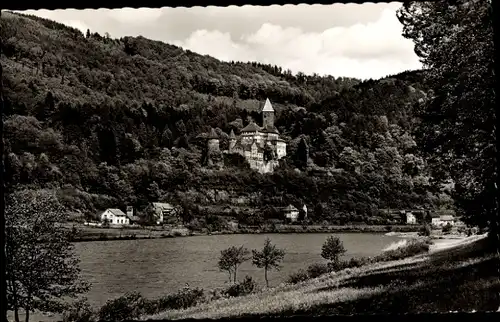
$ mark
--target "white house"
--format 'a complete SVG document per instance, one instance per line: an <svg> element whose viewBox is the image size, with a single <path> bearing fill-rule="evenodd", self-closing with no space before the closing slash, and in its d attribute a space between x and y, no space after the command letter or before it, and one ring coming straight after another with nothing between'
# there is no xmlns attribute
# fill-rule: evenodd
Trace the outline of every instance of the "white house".
<svg viewBox="0 0 500 322"><path fill-rule="evenodd" d="M417 224L416 216L411 212L406 212L406 223L409 224Z"/></svg>
<svg viewBox="0 0 500 322"><path fill-rule="evenodd" d="M290 205L284 208L283 211L285 215L285 218L291 221L292 222L296 222L298 218L299 214L299 210L297 208L290 204Z"/></svg>
<svg viewBox="0 0 500 322"><path fill-rule="evenodd" d="M153 206L155 214L156 222L157 224L161 224L163 223L166 216L171 216L175 214L176 210L174 206L168 203L157 202L153 202Z"/></svg>
<svg viewBox="0 0 500 322"><path fill-rule="evenodd" d="M455 223L455 219L454 216L450 215L443 215L437 216L439 215L433 215L431 220L431 224L434 226L438 227L442 227L448 224L450 224L452 227Z"/></svg>
<svg viewBox="0 0 500 322"><path fill-rule="evenodd" d="M114 208L110 208L101 213L100 218L102 222L106 221L110 224L113 225L127 225L131 224L129 219L125 213L119 209Z"/></svg>

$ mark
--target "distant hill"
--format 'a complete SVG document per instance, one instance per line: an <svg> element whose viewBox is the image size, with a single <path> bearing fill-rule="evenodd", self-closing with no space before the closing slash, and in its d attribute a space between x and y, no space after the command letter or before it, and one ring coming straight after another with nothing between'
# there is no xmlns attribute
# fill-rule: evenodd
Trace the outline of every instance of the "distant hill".
<svg viewBox="0 0 500 322"><path fill-rule="evenodd" d="M2 44L6 109L5 135L7 152L8 184L12 189L22 187L53 187L61 192L61 201L70 208L90 214L103 207L133 205L144 215L149 201L168 200L184 206L185 221L203 218L202 206L235 204L237 197L248 209L269 209L244 215L259 222L273 215L272 207L293 203L300 207L304 202L314 207L310 216L313 220L383 222L378 213L377 208L431 206L439 204L440 197L429 193L425 165L412 137L413 128L418 125L413 110L426 95L423 71L406 72L379 80L361 82L357 79L296 75L277 66L237 62L227 63L171 45L141 37L109 38L96 33L84 35L80 31L46 19L5 12L0 21ZM252 119L261 121L258 111L267 96L277 110L277 128L289 141L286 160L274 174L264 176L253 172L231 158L227 159L224 170L209 169L202 164L205 143L198 138L213 127L222 139L222 148L227 142L227 134L233 129L236 133ZM299 162L305 155L309 162L305 167Z"/></svg>

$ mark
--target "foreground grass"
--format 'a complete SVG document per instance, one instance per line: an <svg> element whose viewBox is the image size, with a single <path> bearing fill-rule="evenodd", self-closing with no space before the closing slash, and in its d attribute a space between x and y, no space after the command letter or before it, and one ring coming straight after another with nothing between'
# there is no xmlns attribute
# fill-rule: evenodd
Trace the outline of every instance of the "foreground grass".
<svg viewBox="0 0 500 322"><path fill-rule="evenodd" d="M144 318L163 319L212 318L254 316L349 314L412 313L446 312L453 311L496 311L500 304L500 283L497 270L500 261L495 254L485 254L483 240L467 245L395 261L378 263L334 273L329 273L317 278L294 285L285 285L259 293L243 297L218 300L182 310L172 310Z"/></svg>

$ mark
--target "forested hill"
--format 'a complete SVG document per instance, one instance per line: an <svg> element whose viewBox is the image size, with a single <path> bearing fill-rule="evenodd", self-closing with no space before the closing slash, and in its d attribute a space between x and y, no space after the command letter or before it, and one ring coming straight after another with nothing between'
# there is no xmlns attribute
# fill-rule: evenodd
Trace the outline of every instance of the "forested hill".
<svg viewBox="0 0 500 322"><path fill-rule="evenodd" d="M186 222L202 214L200 207L217 205L227 209L237 197L246 209L268 209L243 216L256 221L273 216L270 206L305 203L315 208L310 215L313 220L382 222L377 208L436 207L448 201L430 193L425 166L412 137L415 121L412 110L427 92L421 72L407 72L379 80L362 82L356 79L295 75L276 66L237 62L227 63L174 46L140 37L116 39L94 33L83 34L79 31L49 20L5 12L0 21L2 44L6 109L5 129L7 184L11 189L23 187L58 189L61 203L88 215L104 208L134 205L140 214L146 214L148 201L165 200L183 205ZM227 143L227 134L233 129L236 133L253 118L260 122L258 111L267 96L277 110L277 127L289 142L286 158L278 171L270 175L261 175L249 170L241 160L226 157L224 169L211 169L203 164L204 142L198 138L213 126L222 138L222 149ZM236 216L237 207L229 207Z"/></svg>

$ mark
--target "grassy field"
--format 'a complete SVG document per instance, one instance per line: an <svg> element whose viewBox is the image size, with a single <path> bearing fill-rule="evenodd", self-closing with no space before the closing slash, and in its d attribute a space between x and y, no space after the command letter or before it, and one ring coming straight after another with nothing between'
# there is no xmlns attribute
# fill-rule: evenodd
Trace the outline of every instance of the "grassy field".
<svg viewBox="0 0 500 322"><path fill-rule="evenodd" d="M378 263L328 274L293 285L285 285L272 289L242 297L218 300L182 310L172 310L144 318L165 319L246 317L341 314L368 314L421 313L460 311L497 311L500 305L500 281L498 273L499 259L495 253L484 253L485 240L481 239L467 244L435 247L430 253L392 262Z"/></svg>

